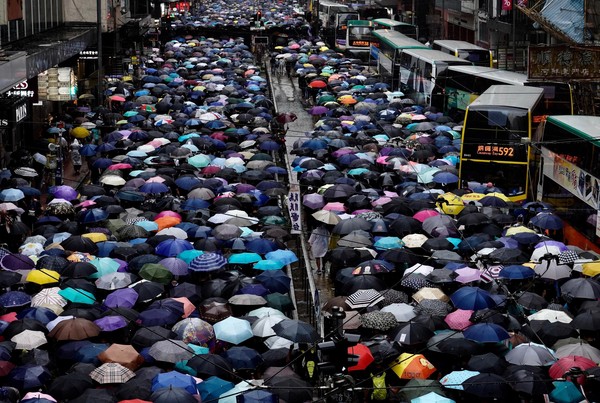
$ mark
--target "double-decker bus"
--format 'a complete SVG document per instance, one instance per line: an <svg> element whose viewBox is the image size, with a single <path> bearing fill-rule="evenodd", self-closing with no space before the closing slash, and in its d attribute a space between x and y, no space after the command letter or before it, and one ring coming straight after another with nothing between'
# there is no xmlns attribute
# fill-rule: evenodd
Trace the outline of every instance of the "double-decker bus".
<svg viewBox="0 0 600 403"><path fill-rule="evenodd" d="M375 29L385 29L398 32L407 36L413 39L418 40L418 26L404 22L397 21L389 18L380 18L372 20L375 25Z"/></svg>
<svg viewBox="0 0 600 403"><path fill-rule="evenodd" d="M359 20L359 13L347 5L328 0L322 0L318 2L318 15L324 29L326 35L331 42L335 42L335 38L341 38L345 37L345 33L347 22L351 20Z"/></svg>
<svg viewBox="0 0 600 403"><path fill-rule="evenodd" d="M437 77L451 66L462 65L472 65L469 61L447 54L443 52L426 48L415 48L411 49L404 49L400 55L400 90L414 100L419 104L430 105L432 98L433 90L436 85Z"/></svg>
<svg viewBox="0 0 600 403"><path fill-rule="evenodd" d="M544 115L565 115L573 113L573 99L571 86L567 83L548 81L530 81L525 74L479 66L451 66L438 75L432 98L432 104L438 108L453 116L457 121L461 120L463 114L469 104L492 85L515 85L537 87L544 89Z"/></svg>
<svg viewBox="0 0 600 403"><path fill-rule="evenodd" d="M459 176L462 184L470 182L491 183L498 188L512 201L517 202L534 199L530 185L529 175L535 170L529 165L535 161L529 145L538 123L536 117L541 115L543 100L543 89L531 87L511 85L493 85L467 107L463 124Z"/></svg>
<svg viewBox="0 0 600 403"><path fill-rule="evenodd" d="M541 153L540 164L540 174L537 179L537 199L552 204L556 209L557 214L563 218L563 236L566 243L600 252L600 225L598 218L600 203L600 117L596 116L568 115L548 116L539 129L535 144L539 144Z"/></svg>
<svg viewBox="0 0 600 403"><path fill-rule="evenodd" d="M348 52L358 56L363 55L367 55L372 42L373 37L372 33L374 26L373 22L368 20L348 20L345 31L344 30L345 36L342 38L336 38L336 48L343 52Z"/></svg>
<svg viewBox="0 0 600 403"><path fill-rule="evenodd" d="M493 55L492 51L465 41L457 40L435 40L432 45L432 49L441 51L466 60L470 61L473 65L487 67L493 67Z"/></svg>
<svg viewBox="0 0 600 403"><path fill-rule="evenodd" d="M378 71L381 76L383 81L391 85L394 90L399 89L401 81L400 70L400 58L403 51L409 49L428 49L428 47L418 41L396 31L386 30L375 30L372 32L373 38L373 43L371 47L371 55L376 62Z"/></svg>

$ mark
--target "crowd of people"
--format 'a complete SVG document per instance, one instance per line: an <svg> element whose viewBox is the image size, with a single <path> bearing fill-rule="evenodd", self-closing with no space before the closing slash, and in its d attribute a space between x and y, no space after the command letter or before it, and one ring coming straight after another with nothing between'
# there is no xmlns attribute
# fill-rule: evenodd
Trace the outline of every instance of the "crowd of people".
<svg viewBox="0 0 600 403"><path fill-rule="evenodd" d="M173 38L151 56L138 83L125 79L109 89L106 107L77 109L62 131L75 171L91 169L90 184L48 187L47 196L35 185L41 173L30 166L41 158L14 155L12 168L1 171L0 328L0 401L151 402L301 402L339 398L354 401L455 402L507 400L570 402L596 399L600 344L597 338L599 289L597 255L551 238L559 236L562 222L550 206L536 201L515 206L493 183L457 183L461 124L389 87L369 68L328 48L317 38L289 38L272 45L273 60L285 60L306 99L307 116L314 116L314 130L295 140L291 167L283 165L284 140L272 132L292 119L288 111L274 110L265 65L256 61L243 39L196 38L191 35ZM288 172L299 177L303 210L302 236L310 243L316 273L331 276L335 296L318 308L325 318L324 340L310 323L292 319L295 310L288 271L299 259L286 245L292 238L284 204ZM184 26L189 22L237 24L247 13L240 3L222 2L211 8L215 14L184 15L174 23ZM350 334L360 334L360 341L345 351L318 350L321 340L339 342ZM288 3L273 3L274 10L263 10L281 24L288 20ZM357 355L358 361L343 367L344 352ZM317 363L330 361L331 373Z"/></svg>

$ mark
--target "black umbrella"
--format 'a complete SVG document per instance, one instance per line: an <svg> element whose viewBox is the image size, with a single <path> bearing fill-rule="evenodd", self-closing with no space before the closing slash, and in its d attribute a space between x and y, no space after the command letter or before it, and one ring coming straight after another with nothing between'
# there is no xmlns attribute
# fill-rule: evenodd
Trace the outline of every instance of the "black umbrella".
<svg viewBox="0 0 600 403"><path fill-rule="evenodd" d="M472 356L469 360L466 367L467 369L484 373L491 373L499 375L503 374L506 369L509 365L504 358L500 357L495 354L491 353L484 353L486 354L476 355Z"/></svg>
<svg viewBox="0 0 600 403"><path fill-rule="evenodd" d="M98 246L89 238L77 235L73 235L61 242L61 245L65 250L74 251L93 254L94 256L98 251Z"/></svg>
<svg viewBox="0 0 600 403"><path fill-rule="evenodd" d="M273 331L279 336L298 343L312 343L318 339L318 335L313 326L305 322L299 320L286 319L276 324L272 327Z"/></svg>
<svg viewBox="0 0 600 403"><path fill-rule="evenodd" d="M129 400L138 399L149 400L152 394L152 384L151 380L143 378L139 378L136 371L136 377L123 384L119 385L119 386L115 393L116 397L120 400Z"/></svg>
<svg viewBox="0 0 600 403"><path fill-rule="evenodd" d="M387 288L385 281L380 277L371 275L360 275L354 276L354 275L345 279L344 279L340 293L343 295L350 295L359 290L364 289L374 289L378 291L381 291Z"/></svg>
<svg viewBox="0 0 600 403"><path fill-rule="evenodd" d="M82 394L86 390L94 387L94 383L89 375L80 373L73 373L56 377L50 386L48 392L57 399L62 400L71 400Z"/></svg>
<svg viewBox="0 0 600 403"><path fill-rule="evenodd" d="M131 344L135 347L139 349L146 347L150 347L157 342L167 339L176 339L177 335L170 330L160 326L153 326L149 327L145 327L140 329L136 332L131 340Z"/></svg>
<svg viewBox="0 0 600 403"><path fill-rule="evenodd" d="M189 360L187 364L190 368L194 369L199 377L206 378L213 376L217 376L226 380L233 380L232 375L233 369L229 362L224 358L218 355L212 354L207 354L203 355L197 355Z"/></svg>
<svg viewBox="0 0 600 403"><path fill-rule="evenodd" d="M266 383L270 388L271 392L279 396L280 399L288 403L302 403L308 401L312 401L313 395L313 387L307 382L299 378L293 377L285 377L280 376L267 380Z"/></svg>
<svg viewBox="0 0 600 403"><path fill-rule="evenodd" d="M466 393L479 397L492 399L502 395L502 399L507 401L513 393L512 389L503 377L490 373L482 373L468 379L462 383L463 388Z"/></svg>
<svg viewBox="0 0 600 403"><path fill-rule="evenodd" d="M427 342L434 334L432 330L425 326L419 323L407 323L409 324L399 325L397 329L393 331L394 337L393 335L394 341L398 342L400 345L409 346L421 344Z"/></svg>
<svg viewBox="0 0 600 403"><path fill-rule="evenodd" d="M448 338L443 340L437 344L437 348L443 353L449 354L456 357L465 358L471 357L472 355L480 353L482 349L482 346L474 341L463 338Z"/></svg>
<svg viewBox="0 0 600 403"><path fill-rule="evenodd" d="M506 378L512 388L517 392L526 394L532 396L539 396L550 393L553 388L551 380L527 368L521 368L511 372Z"/></svg>
<svg viewBox="0 0 600 403"><path fill-rule="evenodd" d="M561 291L564 296L571 298L583 299L588 300L596 300L600 298L600 284L597 280L588 278L577 278L566 281L561 287Z"/></svg>

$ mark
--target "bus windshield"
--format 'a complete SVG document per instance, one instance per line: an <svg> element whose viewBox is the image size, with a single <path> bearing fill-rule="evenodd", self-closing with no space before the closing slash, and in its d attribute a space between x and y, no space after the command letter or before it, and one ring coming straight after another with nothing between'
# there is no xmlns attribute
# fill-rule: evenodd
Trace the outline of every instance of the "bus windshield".
<svg viewBox="0 0 600 403"><path fill-rule="evenodd" d="M475 65L484 66L490 66L491 62L490 52L486 50L473 50L457 49L457 57L467 60L471 62Z"/></svg>

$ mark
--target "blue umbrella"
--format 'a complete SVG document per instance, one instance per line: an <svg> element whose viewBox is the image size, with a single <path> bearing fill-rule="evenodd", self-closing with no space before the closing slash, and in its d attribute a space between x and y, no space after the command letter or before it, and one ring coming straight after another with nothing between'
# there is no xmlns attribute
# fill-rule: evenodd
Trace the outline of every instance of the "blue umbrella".
<svg viewBox="0 0 600 403"><path fill-rule="evenodd" d="M116 148L114 145L108 142L106 142L102 144L95 150L99 153L106 153L115 150ZM111 160L111 164L112 166L112 162Z"/></svg>
<svg viewBox="0 0 600 403"><path fill-rule="evenodd" d="M433 181L434 183L443 184L455 183L459 181L459 180L458 176L450 172L444 171L440 171L442 172L438 172L433 175Z"/></svg>
<svg viewBox="0 0 600 403"><path fill-rule="evenodd" d="M40 190L32 187L26 186L21 186L17 188L22 191L25 196L40 196L41 194Z"/></svg>
<svg viewBox="0 0 600 403"><path fill-rule="evenodd" d="M215 334L215 338L222 341L237 345L254 336L249 322L245 320L231 316L222 320L213 325L213 327Z"/></svg>
<svg viewBox="0 0 600 403"><path fill-rule="evenodd" d="M189 269L193 271L202 272L210 272L219 270L224 267L227 263L227 259L220 254L211 252L209 253L205 253L195 258L190 262Z"/></svg>
<svg viewBox="0 0 600 403"><path fill-rule="evenodd" d="M75 360L79 362L85 363L100 364L100 361L97 356L101 353L105 351L111 345L106 343L91 343L86 345L79 348L75 355Z"/></svg>
<svg viewBox="0 0 600 403"><path fill-rule="evenodd" d="M27 308L21 311L17 315L17 319L23 319L27 318L37 320L45 325L49 322L57 318L57 316L55 312L48 308L40 307L36 307L34 308Z"/></svg>
<svg viewBox="0 0 600 403"><path fill-rule="evenodd" d="M272 270L268 271L265 271L254 278L261 283L271 293L278 292L284 294L290 291L291 279L283 271L279 270Z"/></svg>
<svg viewBox="0 0 600 403"><path fill-rule="evenodd" d="M247 252L243 252L245 253L232 254L228 259L230 264L249 264L257 262L261 260L262 260L262 258L259 254L255 253Z"/></svg>
<svg viewBox="0 0 600 403"><path fill-rule="evenodd" d="M25 306L31 302L31 296L24 292L18 291L8 291L0 296L0 306L7 308L11 308Z"/></svg>
<svg viewBox="0 0 600 403"><path fill-rule="evenodd" d="M50 380L52 376L50 372L46 367L38 365L24 365L13 369L7 376L9 385L21 390L29 390L39 388L46 384Z"/></svg>
<svg viewBox="0 0 600 403"><path fill-rule="evenodd" d="M254 264L253 267L254 269L267 271L278 270L282 269L285 265L285 263L281 261L275 260L263 260Z"/></svg>
<svg viewBox="0 0 600 403"><path fill-rule="evenodd" d="M508 339L510 336L506 330L500 326L496 324L492 323L479 323L469 327L463 331L464 337L471 340L482 343L494 343L502 341Z"/></svg>
<svg viewBox="0 0 600 403"><path fill-rule="evenodd" d="M166 185L162 183L154 182L144 184L139 190L144 193L153 194L165 193L169 191L169 187Z"/></svg>
<svg viewBox="0 0 600 403"><path fill-rule="evenodd" d="M193 395L187 390L182 388L176 387L168 387L164 388L161 388L152 393L150 397L150 401L157 403L198 403L197 397Z"/></svg>
<svg viewBox="0 0 600 403"><path fill-rule="evenodd" d="M0 201L6 202L7 201L17 201L21 200L25 197L24 193L20 190L19 189L9 188L10 189L5 189L0 192Z"/></svg>
<svg viewBox="0 0 600 403"><path fill-rule="evenodd" d="M549 230L559 230L563 228L563 223L562 219L558 216L552 213L548 212L541 212L531 218L530 223L534 226L542 229Z"/></svg>
<svg viewBox="0 0 600 403"><path fill-rule="evenodd" d="M585 398L581 392L573 382L567 381L554 381L553 384L555 388L550 394L550 401L558 403L575 403L583 401Z"/></svg>
<svg viewBox="0 0 600 403"><path fill-rule="evenodd" d="M96 244L98 247L98 253L95 255L98 257L108 257L111 251L117 247L117 242L113 241L103 241L105 242L100 242Z"/></svg>
<svg viewBox="0 0 600 403"><path fill-rule="evenodd" d="M209 202L202 199L188 199L183 203L181 204L180 208L183 210L198 210L202 209L207 208L211 205Z"/></svg>
<svg viewBox="0 0 600 403"><path fill-rule="evenodd" d="M93 156L96 154L98 146L93 144L86 144L81 148L80 153L81 155L85 157Z"/></svg>
<svg viewBox="0 0 600 403"><path fill-rule="evenodd" d="M201 401L217 401L220 395L229 391L234 388L234 383L227 381L215 376L212 376L197 384L197 389L201 397Z"/></svg>
<svg viewBox="0 0 600 403"><path fill-rule="evenodd" d="M274 251L266 254L266 258L272 260L278 260L283 262L287 265L298 261L298 257L295 255L293 251L289 250L284 250L281 249Z"/></svg>
<svg viewBox="0 0 600 403"><path fill-rule="evenodd" d="M192 395L197 394L196 382L192 376L175 371L174 371L157 374L152 381L152 392L155 392L160 389L167 388L180 388L185 390Z"/></svg>
<svg viewBox="0 0 600 403"><path fill-rule="evenodd" d="M176 238L174 239L168 239L159 243L155 249L156 254L165 257L174 257L180 254L181 252L194 249L193 245L189 241L181 239Z"/></svg>
<svg viewBox="0 0 600 403"><path fill-rule="evenodd" d="M502 268L499 274L499 278L514 279L522 279L531 278L536 275L535 271L525 266L519 265L509 265L511 266L506 266Z"/></svg>
<svg viewBox="0 0 600 403"><path fill-rule="evenodd" d="M468 310L476 310L495 307L496 303L488 292L476 287L472 287L466 286L459 289L451 295L450 299L457 308Z"/></svg>
<svg viewBox="0 0 600 403"><path fill-rule="evenodd" d="M181 314L165 308L155 308L153 309L148 309L140 313L138 320L143 326L158 326L173 325L178 322L181 318Z"/></svg>
<svg viewBox="0 0 600 403"><path fill-rule="evenodd" d="M180 188L184 190L188 191L202 183L200 179L195 177L189 176L183 176L175 180L175 184Z"/></svg>
<svg viewBox="0 0 600 403"><path fill-rule="evenodd" d="M244 346L234 346L227 350L221 354L231 365L235 370L248 369L253 369L258 367L264 363L263 359L261 355L255 350L251 348Z"/></svg>
<svg viewBox="0 0 600 403"><path fill-rule="evenodd" d="M102 209L98 208L94 208L87 211L86 211L81 219L81 223L88 224L95 223L106 220L109 216L108 212Z"/></svg>
<svg viewBox="0 0 600 403"><path fill-rule="evenodd" d="M100 158L98 159L92 163L92 167L98 169L105 169L109 167L111 165L113 165L113 161L111 159L107 158Z"/></svg>
<svg viewBox="0 0 600 403"><path fill-rule="evenodd" d="M246 250L257 253L262 254L266 254L274 251L278 249L277 243L268 239L262 238L257 238L246 242Z"/></svg>
<svg viewBox="0 0 600 403"><path fill-rule="evenodd" d="M136 141L142 141L148 139L149 135L145 132L141 130L135 130L130 134L129 139L129 140ZM147 155L146 153L139 151L135 150L131 150L127 155L134 157L146 157Z"/></svg>

